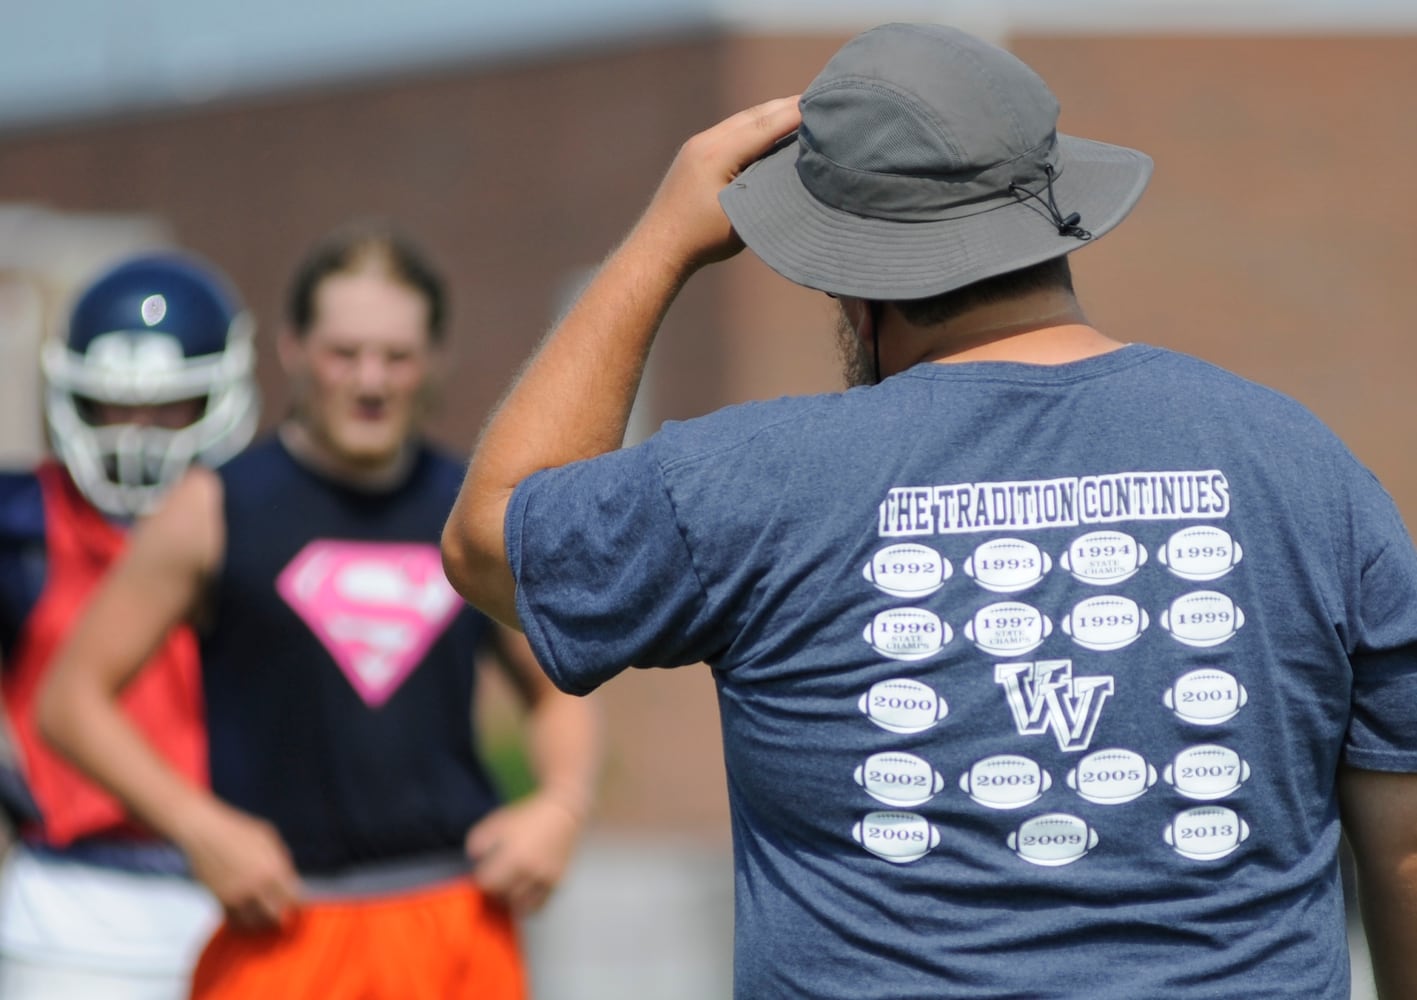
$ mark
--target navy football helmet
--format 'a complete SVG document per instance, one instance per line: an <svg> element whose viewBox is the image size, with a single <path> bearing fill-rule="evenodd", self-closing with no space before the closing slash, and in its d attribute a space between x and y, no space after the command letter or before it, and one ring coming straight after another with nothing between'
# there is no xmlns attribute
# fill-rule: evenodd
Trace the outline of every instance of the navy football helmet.
<svg viewBox="0 0 1417 1000"><path fill-rule="evenodd" d="M250 441L258 420L258 397L253 375L253 321L224 277L204 262L184 253L167 252L131 257L97 277L80 294L73 307L65 337L46 341L41 360L46 383L46 418L52 447L86 497L107 515L124 518L148 512L193 460L216 466ZM111 422L113 406L122 414L192 400L194 420L176 429L144 420Z"/></svg>

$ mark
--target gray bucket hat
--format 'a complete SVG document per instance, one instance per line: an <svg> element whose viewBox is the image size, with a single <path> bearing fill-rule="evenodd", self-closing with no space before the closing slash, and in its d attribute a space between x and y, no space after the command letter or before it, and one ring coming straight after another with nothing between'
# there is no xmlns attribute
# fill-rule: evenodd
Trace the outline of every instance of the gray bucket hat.
<svg viewBox="0 0 1417 1000"><path fill-rule="evenodd" d="M800 98L802 125L794 137L745 170L719 194L720 202L739 237L768 265L793 282L830 293L883 301L924 298L1065 254L1112 229L1137 202L1151 174L1151 159L1139 151L1057 133L1058 102L1040 76L1011 54L957 29L934 24L887 24L859 34L836 53Z"/></svg>

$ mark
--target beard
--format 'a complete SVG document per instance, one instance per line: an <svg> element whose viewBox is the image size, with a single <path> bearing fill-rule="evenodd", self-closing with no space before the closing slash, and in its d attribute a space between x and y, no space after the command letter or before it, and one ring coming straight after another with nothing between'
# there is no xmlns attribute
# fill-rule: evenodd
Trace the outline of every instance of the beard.
<svg viewBox="0 0 1417 1000"><path fill-rule="evenodd" d="M876 384L877 379L873 357L843 312L838 310L836 328L836 340L842 375L846 388Z"/></svg>

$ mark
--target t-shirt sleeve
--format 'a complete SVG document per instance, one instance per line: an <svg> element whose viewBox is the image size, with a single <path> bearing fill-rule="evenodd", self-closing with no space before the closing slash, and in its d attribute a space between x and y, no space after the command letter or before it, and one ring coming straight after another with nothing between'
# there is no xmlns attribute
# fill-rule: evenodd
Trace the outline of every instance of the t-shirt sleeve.
<svg viewBox="0 0 1417 1000"><path fill-rule="evenodd" d="M505 542L517 589L516 602L520 622L543 667L557 686L570 693L587 693L629 666L676 666L705 660L714 649L712 613L660 470L649 449L643 446L535 474L518 486L510 502L505 520Z"/></svg>
<svg viewBox="0 0 1417 1000"><path fill-rule="evenodd" d="M1353 767L1382 771L1417 772L1417 554L1400 514L1388 494L1371 477L1365 477L1355 510L1354 535L1361 556L1357 598L1349 609L1347 641L1353 673L1351 717L1345 743L1345 761Z"/></svg>

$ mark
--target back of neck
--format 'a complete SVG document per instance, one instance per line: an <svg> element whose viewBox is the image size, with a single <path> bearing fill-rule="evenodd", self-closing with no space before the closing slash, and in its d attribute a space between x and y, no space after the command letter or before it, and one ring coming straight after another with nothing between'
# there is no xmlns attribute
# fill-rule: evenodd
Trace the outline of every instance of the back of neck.
<svg viewBox="0 0 1417 1000"><path fill-rule="evenodd" d="M985 361L1007 361L1046 365L1063 364L1110 352L1124 346L1091 326L1072 293L1061 289L1048 289L1000 301L981 303L935 326L908 332L920 338L918 360L945 363Z"/></svg>
<svg viewBox="0 0 1417 1000"><path fill-rule="evenodd" d="M957 363L987 361L1004 361L1046 365L1065 364L1118 350L1125 344L1107 336L1086 323L1063 323L1056 325L1030 328L1014 331L1002 331L949 343L930 355L921 359L939 363Z"/></svg>

